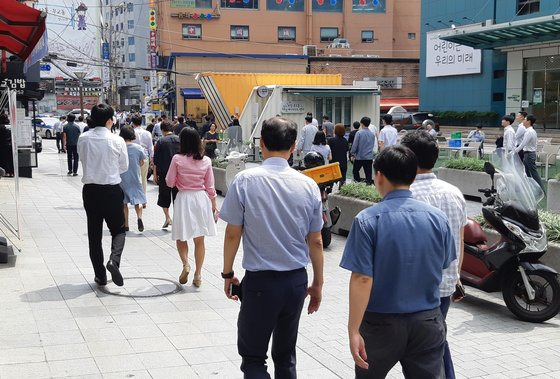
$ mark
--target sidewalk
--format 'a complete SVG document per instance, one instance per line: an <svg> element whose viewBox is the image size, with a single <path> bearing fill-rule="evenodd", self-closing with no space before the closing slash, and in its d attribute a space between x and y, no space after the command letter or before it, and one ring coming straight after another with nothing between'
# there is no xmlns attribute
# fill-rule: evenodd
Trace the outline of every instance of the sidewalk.
<svg viewBox="0 0 560 379"><path fill-rule="evenodd" d="M146 230L138 234L133 209L121 266L126 285L120 289L109 282L106 294L95 286L87 246L86 221L81 199L81 177L66 177L66 156L55 152L54 140L44 140L44 151L39 156L39 168L34 170L32 179L21 179L21 190L23 242L15 241L22 250L18 253L15 265L0 265L0 378L38 378L61 377L100 378L241 378L236 345L236 324L239 305L224 296L220 274L222 263L222 247L225 223L218 222L219 235L206 241L207 252L201 289L193 288L191 281L176 294L163 295L175 291L181 264L169 231L162 231L163 214L156 204L157 187L148 182L148 205L143 218ZM560 322L558 318L542 325L523 323L513 318L499 297L485 294L468 288L469 297L451 309L448 318L448 334L458 377L511 378L515 377L560 378ZM302 314L298 344L298 374L300 378L353 378L353 362L348 350L346 328L348 305L347 293L349 273L337 267L346 239L333 235L333 243L325 252L325 274L324 299L319 312L313 315ZM2 178L0 182L0 211L13 218L11 202L12 179ZM241 250L236 261L236 272L241 273ZM396 367L389 377L400 378L400 367ZM104 250L109 252L109 238L104 238Z"/></svg>

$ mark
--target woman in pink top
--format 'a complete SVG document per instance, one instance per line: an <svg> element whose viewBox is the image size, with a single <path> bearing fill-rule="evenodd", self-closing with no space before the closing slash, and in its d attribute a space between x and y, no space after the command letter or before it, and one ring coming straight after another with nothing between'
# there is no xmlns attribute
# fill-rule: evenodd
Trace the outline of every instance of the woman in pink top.
<svg viewBox="0 0 560 379"><path fill-rule="evenodd" d="M173 157L166 177L166 183L170 188L177 187L179 191L174 203L174 208L172 232L172 237L176 242L178 251L183 264L183 269L178 280L182 284L187 283L190 270L188 260L188 247L187 240L194 239L195 261L196 268L194 274L193 285L197 287L201 286L201 271L205 253L204 236L213 236L217 234L215 222L215 215L217 215L216 194L211 160L205 156L200 136L194 128L184 128L180 133L180 152Z"/></svg>

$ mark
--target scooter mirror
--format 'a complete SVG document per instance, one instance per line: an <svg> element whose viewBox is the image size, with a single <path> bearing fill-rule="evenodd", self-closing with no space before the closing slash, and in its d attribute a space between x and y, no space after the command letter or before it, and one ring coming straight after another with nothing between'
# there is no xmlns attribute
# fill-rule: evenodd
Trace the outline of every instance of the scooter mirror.
<svg viewBox="0 0 560 379"><path fill-rule="evenodd" d="M494 179L495 171L495 167L489 162L485 162L484 167L484 171L491 176L492 180Z"/></svg>

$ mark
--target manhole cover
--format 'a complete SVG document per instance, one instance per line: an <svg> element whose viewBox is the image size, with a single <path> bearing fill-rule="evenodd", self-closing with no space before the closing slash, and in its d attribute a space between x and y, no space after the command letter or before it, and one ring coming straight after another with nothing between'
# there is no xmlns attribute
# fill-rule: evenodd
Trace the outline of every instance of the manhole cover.
<svg viewBox="0 0 560 379"><path fill-rule="evenodd" d="M118 287L111 285L111 287L103 286L97 287L100 291L106 294L117 296L133 298L149 298L175 294L183 291L182 285L175 281L168 279L149 277L124 277L124 287Z"/></svg>

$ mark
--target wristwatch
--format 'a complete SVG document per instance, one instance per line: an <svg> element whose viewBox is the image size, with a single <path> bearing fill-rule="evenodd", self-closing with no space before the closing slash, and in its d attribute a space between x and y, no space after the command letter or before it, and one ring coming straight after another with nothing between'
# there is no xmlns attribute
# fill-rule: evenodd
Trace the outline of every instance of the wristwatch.
<svg viewBox="0 0 560 379"><path fill-rule="evenodd" d="M221 273L221 277L224 279L230 279L234 277L234 272L232 271L228 273Z"/></svg>

